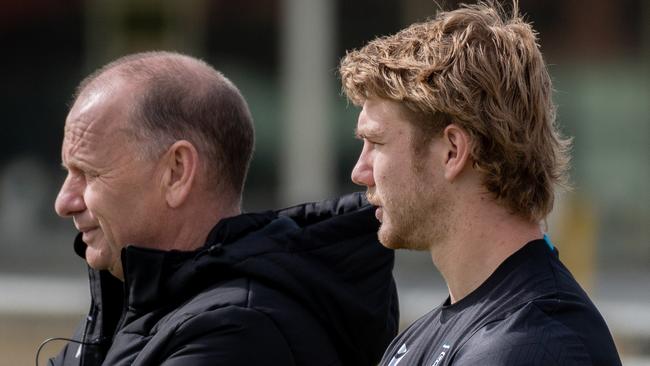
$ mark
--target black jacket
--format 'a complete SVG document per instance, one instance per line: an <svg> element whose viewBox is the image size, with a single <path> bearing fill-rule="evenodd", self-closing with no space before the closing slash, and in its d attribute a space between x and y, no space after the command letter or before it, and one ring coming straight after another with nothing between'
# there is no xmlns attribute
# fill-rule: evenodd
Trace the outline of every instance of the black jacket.
<svg viewBox="0 0 650 366"><path fill-rule="evenodd" d="M398 324L398 302L392 274L393 253L380 245L376 239L377 224L372 210L358 193L335 200L302 205L276 212L245 214L220 221L211 232L204 247L194 252L160 251L129 246L121 251L125 278L123 283L104 271L89 270L92 301L90 312L74 337L88 344L69 343L55 359L50 360L50 365L203 365L375 365L396 333ZM78 253L84 253L85 245L78 236L75 245Z"/></svg>

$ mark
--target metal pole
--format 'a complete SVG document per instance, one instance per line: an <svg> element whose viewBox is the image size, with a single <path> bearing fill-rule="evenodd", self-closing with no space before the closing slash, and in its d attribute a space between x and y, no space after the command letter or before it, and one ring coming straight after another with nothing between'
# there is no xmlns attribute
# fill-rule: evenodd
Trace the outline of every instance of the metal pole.
<svg viewBox="0 0 650 366"><path fill-rule="evenodd" d="M325 198L333 193L334 179L333 169L336 153L331 145L331 113L330 108L335 91L334 87L336 80L334 70L334 2L329 0L285 0L282 46L282 77L284 104L284 119L281 162L280 189L280 202L285 205Z"/></svg>

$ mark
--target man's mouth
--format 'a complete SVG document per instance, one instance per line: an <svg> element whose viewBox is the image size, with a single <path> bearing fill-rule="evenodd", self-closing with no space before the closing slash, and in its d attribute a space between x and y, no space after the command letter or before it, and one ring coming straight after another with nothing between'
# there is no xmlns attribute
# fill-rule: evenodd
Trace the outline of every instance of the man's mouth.
<svg viewBox="0 0 650 366"><path fill-rule="evenodd" d="M375 192L366 192L366 194L365 195L367 200L371 205L376 206L381 206L381 205L378 199Z"/></svg>
<svg viewBox="0 0 650 366"><path fill-rule="evenodd" d="M97 226L95 227L89 227L81 228L77 229L82 233L82 238L84 242L88 244L95 237L97 232L98 232L99 227Z"/></svg>
<svg viewBox="0 0 650 366"><path fill-rule="evenodd" d="M89 232L98 228L97 226L89 226L85 227L77 227L77 230L82 233L86 233Z"/></svg>
<svg viewBox="0 0 650 366"><path fill-rule="evenodd" d="M367 191L365 195L366 195L367 202L376 207L375 213L375 217L376 217L378 221L382 222L383 210L381 203L377 198L376 193L375 191Z"/></svg>

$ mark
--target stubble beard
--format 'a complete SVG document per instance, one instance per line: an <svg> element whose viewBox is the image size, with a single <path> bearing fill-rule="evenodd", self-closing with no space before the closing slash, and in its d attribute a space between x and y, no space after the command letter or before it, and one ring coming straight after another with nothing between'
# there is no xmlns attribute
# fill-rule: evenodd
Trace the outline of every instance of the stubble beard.
<svg viewBox="0 0 650 366"><path fill-rule="evenodd" d="M386 247L393 249L405 249L421 251L428 251L432 246L445 240L449 233L449 217L451 206L448 196L442 190L419 186L406 197L385 197L383 202L384 218L378 233L379 242ZM373 199L372 193L369 198Z"/></svg>

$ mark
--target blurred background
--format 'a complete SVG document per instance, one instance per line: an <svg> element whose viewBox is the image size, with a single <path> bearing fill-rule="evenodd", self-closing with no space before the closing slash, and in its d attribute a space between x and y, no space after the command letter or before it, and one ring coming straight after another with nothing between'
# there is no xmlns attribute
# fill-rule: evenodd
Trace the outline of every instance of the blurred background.
<svg viewBox="0 0 650 366"><path fill-rule="evenodd" d="M248 101L255 120L257 136L256 152L247 184L244 205L247 210L275 208L359 190L348 179L361 145L352 136L359 110L342 98L336 68L344 53L380 35L390 34L413 22L434 15L438 5L432 0L195 0L177 1L131 0L2 0L0 8L0 38L4 51L0 61L0 101L3 113L0 150L0 365L32 364L37 346L46 337L69 336L89 305L84 263L71 252L74 227L54 214L53 201L65 174L60 167L60 142L71 94L79 81L94 69L124 54L147 50L176 50L204 59L232 79ZM564 260L600 308L611 329L625 365L650 365L650 96L650 1L635 0L609 1L520 0L520 7L540 34L540 42L555 83L560 123L565 134L574 136L572 180L575 190L558 196L558 205L546 225ZM445 300L447 290L426 253L399 252L395 273L400 290L403 326ZM54 342L45 347L40 363L57 352L63 344ZM449 9L457 7L457 1L436 1Z"/></svg>

